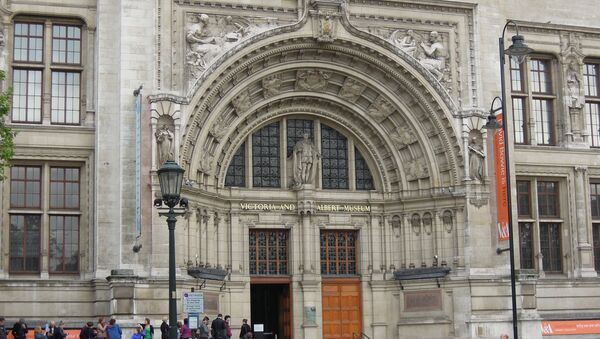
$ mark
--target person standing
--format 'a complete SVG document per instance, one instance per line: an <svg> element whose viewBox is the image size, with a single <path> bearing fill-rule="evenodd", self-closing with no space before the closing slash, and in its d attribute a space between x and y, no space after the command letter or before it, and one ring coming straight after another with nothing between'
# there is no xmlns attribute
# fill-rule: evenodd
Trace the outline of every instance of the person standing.
<svg viewBox="0 0 600 339"><path fill-rule="evenodd" d="M203 319L202 323L199 327L197 332L199 337L199 339L206 339L210 338L210 331L208 326L209 320L209 319L206 315Z"/></svg>
<svg viewBox="0 0 600 339"><path fill-rule="evenodd" d="M21 318L19 321L14 324L12 331L13 337L16 339L25 339L28 332L28 328L26 323L25 323L24 319Z"/></svg>
<svg viewBox="0 0 600 339"><path fill-rule="evenodd" d="M225 331L227 339L231 339L232 335L232 332L230 324L231 320L231 317L228 315L226 315L224 319L225 321Z"/></svg>
<svg viewBox="0 0 600 339"><path fill-rule="evenodd" d="M189 322L188 318L184 318L183 326L181 328L181 336L180 334L181 339L191 339L192 333L191 334L191 330L189 327Z"/></svg>
<svg viewBox="0 0 600 339"><path fill-rule="evenodd" d="M42 330L40 326L36 326L34 330L34 339L46 339L45 335L44 335Z"/></svg>
<svg viewBox="0 0 600 339"><path fill-rule="evenodd" d="M242 324L240 333L239 337L243 339L247 338L247 334L250 333L251 333L251 328L249 324L248 326L248 321L247 319L243 319L243 324Z"/></svg>
<svg viewBox="0 0 600 339"><path fill-rule="evenodd" d="M106 324L105 319L104 317L100 317L96 326L97 332L97 338L104 339L106 338Z"/></svg>
<svg viewBox="0 0 600 339"><path fill-rule="evenodd" d="M92 339L94 338L93 329L93 322L89 321L91 322L87 322L81 330L79 336L80 339Z"/></svg>
<svg viewBox="0 0 600 339"><path fill-rule="evenodd" d="M169 339L169 330L170 328L167 322L167 318L163 318L162 323L160 327L161 333L161 339Z"/></svg>
<svg viewBox="0 0 600 339"><path fill-rule="evenodd" d="M142 334L142 330L143 330L141 325L138 325L135 330L131 337L131 339L141 339L143 338Z"/></svg>
<svg viewBox="0 0 600 339"><path fill-rule="evenodd" d="M107 338L108 339L121 339L122 337L122 331L119 325L117 324L116 323L116 319L112 318L111 318L109 322L109 324L106 330Z"/></svg>
<svg viewBox="0 0 600 339"><path fill-rule="evenodd" d="M149 318L145 318L144 326L142 336L143 334L144 339L152 339L153 335L153 328L151 324L150 325L150 320Z"/></svg>
<svg viewBox="0 0 600 339"><path fill-rule="evenodd" d="M217 318L213 320L211 326L213 339L226 339L226 334L225 330L226 330L225 322L222 317L223 317L222 314L218 314Z"/></svg>
<svg viewBox="0 0 600 339"><path fill-rule="evenodd" d="M0 316L0 339L7 339L7 332L5 326L5 318Z"/></svg>
<svg viewBox="0 0 600 339"><path fill-rule="evenodd" d="M65 323L62 319L59 323L58 327L56 329L55 339L66 339L67 335L64 330Z"/></svg>
<svg viewBox="0 0 600 339"><path fill-rule="evenodd" d="M62 339L57 336L57 328L55 322L56 321L51 321L46 331L46 335L47 339Z"/></svg>

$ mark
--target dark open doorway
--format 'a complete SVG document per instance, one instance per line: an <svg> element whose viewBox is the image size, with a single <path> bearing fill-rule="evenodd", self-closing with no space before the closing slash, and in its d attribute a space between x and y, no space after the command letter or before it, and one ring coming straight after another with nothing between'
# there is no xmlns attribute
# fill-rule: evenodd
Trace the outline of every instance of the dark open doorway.
<svg viewBox="0 0 600 339"><path fill-rule="evenodd" d="M274 339L276 334L278 339L291 339L291 308L290 283L279 284L265 283L253 284L251 286L251 316L252 324L264 324L265 339Z"/></svg>

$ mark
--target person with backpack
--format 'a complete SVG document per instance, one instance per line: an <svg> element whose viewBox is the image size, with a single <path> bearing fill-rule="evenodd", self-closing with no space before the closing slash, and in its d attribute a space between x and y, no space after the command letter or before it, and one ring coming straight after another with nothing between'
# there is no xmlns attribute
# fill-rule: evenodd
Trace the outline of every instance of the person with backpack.
<svg viewBox="0 0 600 339"><path fill-rule="evenodd" d="M248 321L247 319L243 319L243 324L242 324L240 333L239 338L245 339L246 338L248 333L251 333L251 328L249 324L248 326Z"/></svg>

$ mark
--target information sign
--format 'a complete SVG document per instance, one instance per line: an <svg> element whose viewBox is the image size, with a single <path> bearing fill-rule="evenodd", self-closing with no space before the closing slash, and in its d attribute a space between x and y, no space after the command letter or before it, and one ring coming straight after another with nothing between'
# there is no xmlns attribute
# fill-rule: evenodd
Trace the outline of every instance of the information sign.
<svg viewBox="0 0 600 339"><path fill-rule="evenodd" d="M204 313L204 297L203 292L185 292L183 295L183 309L184 313Z"/></svg>

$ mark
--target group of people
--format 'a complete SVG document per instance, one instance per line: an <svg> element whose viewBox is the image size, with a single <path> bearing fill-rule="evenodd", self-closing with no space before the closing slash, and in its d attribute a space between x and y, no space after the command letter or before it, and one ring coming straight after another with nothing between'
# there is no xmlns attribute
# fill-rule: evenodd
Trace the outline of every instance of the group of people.
<svg viewBox="0 0 600 339"><path fill-rule="evenodd" d="M184 319L183 323L179 322L177 324L177 339L231 339L233 336L231 325L230 326L231 318L228 314L223 318L223 314L218 314L217 318L215 318L209 326L209 317L205 316L194 333L190 328L188 318ZM250 327L247 323L247 319L243 319L243 324L240 333L239 338L246 339L253 339L254 337ZM162 339L169 339L169 326L166 319L163 319L163 323L161 325L161 331ZM133 337L130 339L150 339L152 338L141 337Z"/></svg>
<svg viewBox="0 0 600 339"><path fill-rule="evenodd" d="M223 318L222 313L218 315L209 326L209 318L205 316L202 322L194 332L190 327L188 318L177 324L177 339L231 339L233 335L230 323L231 318L228 314ZM123 332L114 318L110 319L107 323L104 317L100 317L97 323L87 322L81 329L79 335L79 339L122 339ZM36 326L34 330L34 339L66 339L67 335L64 329L64 322L60 320L58 327L54 321L50 321L43 330L41 326ZM154 335L154 329L149 318L145 318L144 323L138 325L130 339L153 339ZM12 326L12 332L14 339L26 339L29 328L22 318ZM254 337L251 329L246 318L243 322L239 336L242 339L253 339ZM161 335L161 339L170 339L169 334L170 326L164 318L160 327ZM5 319L0 316L0 339L7 339L8 331L5 326Z"/></svg>

